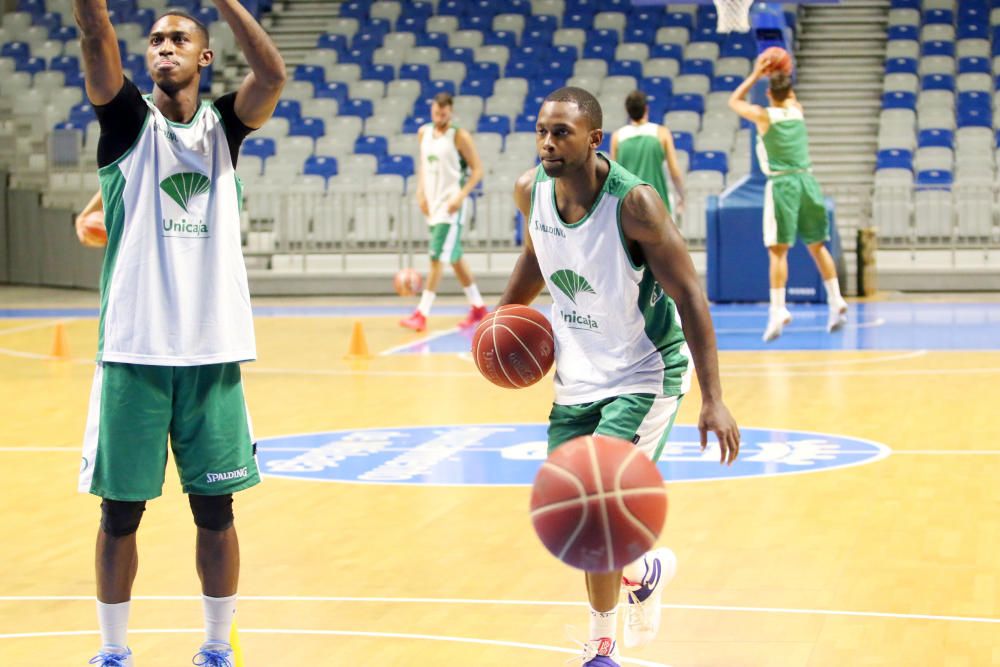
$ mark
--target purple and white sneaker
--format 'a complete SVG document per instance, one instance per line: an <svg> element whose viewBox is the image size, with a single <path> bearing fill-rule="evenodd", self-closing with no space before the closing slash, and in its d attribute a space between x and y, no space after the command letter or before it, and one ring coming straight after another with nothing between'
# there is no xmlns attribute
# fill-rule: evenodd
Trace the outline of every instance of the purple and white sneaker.
<svg viewBox="0 0 1000 667"><path fill-rule="evenodd" d="M619 667L617 645L614 639L606 637L588 641L583 644L582 667Z"/></svg>
<svg viewBox="0 0 1000 667"><path fill-rule="evenodd" d="M643 558L645 570L640 582L632 585L623 581L624 586L628 592L628 601L624 632L625 647L631 648L643 646L655 638L659 629L662 612L661 603L663 590L676 574L677 564L676 554L667 548L660 548L645 554Z"/></svg>

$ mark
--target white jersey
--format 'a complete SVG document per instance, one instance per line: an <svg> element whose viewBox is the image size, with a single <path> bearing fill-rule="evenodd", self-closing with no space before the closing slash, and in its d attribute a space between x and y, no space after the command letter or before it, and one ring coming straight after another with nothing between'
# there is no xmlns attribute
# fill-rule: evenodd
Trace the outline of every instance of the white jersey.
<svg viewBox="0 0 1000 667"><path fill-rule="evenodd" d="M448 223L456 221L456 214L448 214L447 203L450 198L459 193L464 185L466 177L466 165L455 144L457 129L454 125L449 126L442 134L435 136L435 128L432 122L422 126L420 149L420 168L422 173L424 192L427 199L430 215L427 219L428 224Z"/></svg>
<svg viewBox="0 0 1000 667"><path fill-rule="evenodd" d="M121 158L99 170L108 240L102 275L98 361L156 365L189 366L253 360L256 350L246 271L241 249L240 225L241 185L236 175L221 117L213 104L203 101L190 124L170 123L148 99L149 114L134 146Z"/></svg>
<svg viewBox="0 0 1000 667"><path fill-rule="evenodd" d="M551 317L555 338L556 373L555 382L555 403L566 405L585 403L625 394L679 395L689 391L692 363L675 304L660 288L648 267L634 265L623 240L619 217L620 203L631 189L644 183L615 162L608 160L611 168L601 192L588 215L574 224L563 223L555 206L555 182L538 166L532 196L529 231L538 263L553 301Z"/></svg>

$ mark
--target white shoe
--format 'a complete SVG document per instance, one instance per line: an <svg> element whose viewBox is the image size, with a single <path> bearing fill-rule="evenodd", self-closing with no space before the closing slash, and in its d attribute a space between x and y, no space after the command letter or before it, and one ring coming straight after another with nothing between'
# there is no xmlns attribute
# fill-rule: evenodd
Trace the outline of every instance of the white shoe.
<svg viewBox="0 0 1000 667"><path fill-rule="evenodd" d="M624 632L624 643L627 648L643 646L655 638L659 629L662 611L661 604L663 590L676 574L677 558L673 551L667 548L662 548L646 553L643 559L646 570L639 585L624 586L628 589L628 601Z"/></svg>
<svg viewBox="0 0 1000 667"><path fill-rule="evenodd" d="M827 331L830 333L837 331L845 325L847 320L848 303L841 298L839 301L830 306L827 325Z"/></svg>
<svg viewBox="0 0 1000 667"><path fill-rule="evenodd" d="M99 667L134 667L132 652L129 648L123 647L106 645L102 647L98 655L91 659L87 664Z"/></svg>
<svg viewBox="0 0 1000 667"><path fill-rule="evenodd" d="M198 653L194 657L192 661L193 664L200 667L234 667L234 660L232 648L228 643L214 642L206 642L201 647Z"/></svg>
<svg viewBox="0 0 1000 667"><path fill-rule="evenodd" d="M764 333L762 337L762 342L770 342L781 336L784 326L788 325L792 320L792 315L786 308L782 307L779 309L770 309L768 322Z"/></svg>

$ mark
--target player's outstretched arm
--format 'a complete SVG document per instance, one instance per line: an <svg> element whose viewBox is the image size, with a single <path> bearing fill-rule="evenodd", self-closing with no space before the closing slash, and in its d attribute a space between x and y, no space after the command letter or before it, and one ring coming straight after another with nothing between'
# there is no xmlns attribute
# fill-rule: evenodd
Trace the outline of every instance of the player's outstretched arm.
<svg viewBox="0 0 1000 667"><path fill-rule="evenodd" d="M286 78L285 64L277 48L264 30L248 11L236 0L213 0L221 16L232 29L235 39L251 69L237 92L234 108L237 117L249 128L259 128L270 118L279 100Z"/></svg>
<svg viewBox="0 0 1000 667"><path fill-rule="evenodd" d="M731 464L738 454L740 439L738 426L723 401L718 366L716 338L706 299L684 241L677 229L669 219L665 206L659 196L651 187L639 186L631 190L622 203L621 222L625 237L638 245L646 262L660 286L677 304L684 327L685 337L693 355L702 395L702 404L699 427L703 449L707 444L707 432L715 432L720 445L722 463Z"/></svg>
<svg viewBox="0 0 1000 667"><path fill-rule="evenodd" d="M728 106L740 116L757 124L766 126L769 122L769 118L766 109L758 105L747 102L745 98L756 83L764 74L767 65L760 56L755 63L754 69L750 74L733 92L728 101Z"/></svg>
<svg viewBox="0 0 1000 667"><path fill-rule="evenodd" d="M544 288L545 283L533 247L528 229L530 222L531 194L535 179L536 169L531 169L520 176L515 184L514 193L515 202L525 221L524 247L517 261L504 292L498 303L498 307L509 304L530 304Z"/></svg>
<svg viewBox="0 0 1000 667"><path fill-rule="evenodd" d="M109 17L106 0L73 0L74 15L80 34L81 52L87 96L92 105L100 106L110 103L122 88L124 81L120 55L117 38Z"/></svg>

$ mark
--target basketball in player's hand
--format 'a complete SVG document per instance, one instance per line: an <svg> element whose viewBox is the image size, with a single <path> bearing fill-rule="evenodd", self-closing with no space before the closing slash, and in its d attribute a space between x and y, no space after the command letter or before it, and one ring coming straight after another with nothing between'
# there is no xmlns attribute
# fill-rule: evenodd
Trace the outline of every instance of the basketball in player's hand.
<svg viewBox="0 0 1000 667"><path fill-rule="evenodd" d="M422 279L420 274L415 269L409 268L404 268L397 272L394 278L394 287L396 292L401 296L411 296L421 291L422 287Z"/></svg>
<svg viewBox="0 0 1000 667"><path fill-rule="evenodd" d="M653 462L633 444L624 440L603 436L582 436L569 441L555 449L539 470L534 481L530 502L532 523L541 541L550 552L566 564L591 572L605 572L617 570L639 558L654 545L663 527L667 511L667 498L661 475Z"/></svg>
<svg viewBox="0 0 1000 667"><path fill-rule="evenodd" d="M84 245L92 247L103 247L107 245L107 233L104 220L104 215L103 211L94 211L78 219L77 224L77 230L79 239Z"/></svg>
<svg viewBox="0 0 1000 667"><path fill-rule="evenodd" d="M554 340L552 328L546 317L533 308L522 305L511 304L500 307L486 316L479 324L474 334L471 351L478 370L491 382L504 388L523 388L536 383L546 375L554 361Z"/></svg>
<svg viewBox="0 0 1000 667"><path fill-rule="evenodd" d="M793 69L791 56L785 49L776 46L772 46L763 51L760 56L765 66L765 74L769 75L779 71L787 74L791 74Z"/></svg>

